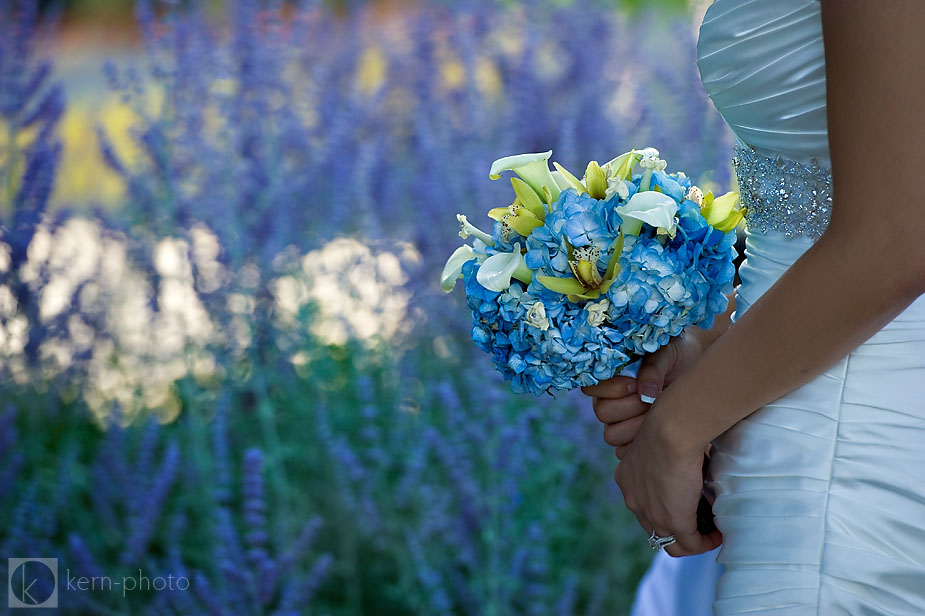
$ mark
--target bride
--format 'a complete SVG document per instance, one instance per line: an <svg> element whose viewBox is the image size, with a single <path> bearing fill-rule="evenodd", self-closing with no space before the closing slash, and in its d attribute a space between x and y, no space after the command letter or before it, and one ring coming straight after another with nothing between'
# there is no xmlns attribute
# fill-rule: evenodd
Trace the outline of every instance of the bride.
<svg viewBox="0 0 925 616"><path fill-rule="evenodd" d="M649 359L636 380L621 376L586 390L620 460L614 478L651 543L675 557L702 554L722 545L716 560L723 566L712 607L714 614L925 614L925 214L925 38L925 3L920 0L715 0L705 15L698 45L698 63L706 89L736 136L736 169L747 214L746 258L729 316L708 332L694 328ZM694 517L703 486L702 458L712 443L707 489L716 495L713 510L718 532L699 534ZM711 557L701 557L696 584L711 585L716 578ZM670 595L671 576L652 572L646 580ZM697 613L696 598L680 596L679 613Z"/></svg>

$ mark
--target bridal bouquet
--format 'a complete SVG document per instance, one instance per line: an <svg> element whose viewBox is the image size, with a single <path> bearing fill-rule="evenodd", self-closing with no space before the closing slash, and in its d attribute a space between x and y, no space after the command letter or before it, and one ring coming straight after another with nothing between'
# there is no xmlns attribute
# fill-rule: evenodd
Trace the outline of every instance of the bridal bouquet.
<svg viewBox="0 0 925 616"><path fill-rule="evenodd" d="M692 185L684 173L666 173L666 163L652 147L626 153L602 165L592 160L581 181L557 163L551 172L547 162L553 152L506 157L493 162L489 177L497 180L504 171L512 171L513 203L487 212L494 221L492 233L482 231L458 214L462 239L473 238L451 255L442 274L442 287L449 293L461 277L473 319L472 339L489 354L515 392L551 392L593 384L609 378L646 353L654 352L690 324L711 328L714 317L725 310L734 275L734 229L742 217L736 192L716 198Z"/></svg>

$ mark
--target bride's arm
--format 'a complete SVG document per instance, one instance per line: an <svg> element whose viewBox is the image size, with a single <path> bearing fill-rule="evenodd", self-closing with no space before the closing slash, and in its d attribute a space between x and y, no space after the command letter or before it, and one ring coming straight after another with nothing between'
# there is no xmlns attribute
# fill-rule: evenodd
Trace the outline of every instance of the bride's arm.
<svg viewBox="0 0 925 616"><path fill-rule="evenodd" d="M925 46L919 28L925 21L925 2L910 0L822 0L822 13L826 58L828 126L833 172L834 204L828 231L756 303L705 352L701 359L659 396L616 475L628 504L645 528L675 533L680 543L669 550L674 556L713 548L719 538L696 536L693 521L699 475L688 469L676 481L657 476L683 465L699 464L700 453L708 442L750 413L815 377L873 335L925 291L925 70ZM668 458L668 463L653 461L657 454Z"/></svg>
<svg viewBox="0 0 925 616"><path fill-rule="evenodd" d="M822 3L826 55L828 121L835 201L828 230L735 324L710 347L699 362L664 393L664 411L656 404L650 413L665 416L660 426L677 446L698 449L751 412L815 377L881 329L925 290L925 45L919 29L925 21L925 3L911 0L832 0Z"/></svg>

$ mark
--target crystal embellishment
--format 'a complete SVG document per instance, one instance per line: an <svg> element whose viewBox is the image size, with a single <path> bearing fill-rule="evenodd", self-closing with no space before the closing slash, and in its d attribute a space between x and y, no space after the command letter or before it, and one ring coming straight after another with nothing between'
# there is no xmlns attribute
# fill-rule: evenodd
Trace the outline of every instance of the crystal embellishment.
<svg viewBox="0 0 925 616"><path fill-rule="evenodd" d="M831 170L814 158L808 163L802 163L778 156L773 158L758 153L752 148L736 145L733 163L738 180L742 204L746 209L744 216L749 229L764 232L775 230L782 232L788 237L804 235L815 241L822 235L829 223L832 205L832 179Z"/></svg>

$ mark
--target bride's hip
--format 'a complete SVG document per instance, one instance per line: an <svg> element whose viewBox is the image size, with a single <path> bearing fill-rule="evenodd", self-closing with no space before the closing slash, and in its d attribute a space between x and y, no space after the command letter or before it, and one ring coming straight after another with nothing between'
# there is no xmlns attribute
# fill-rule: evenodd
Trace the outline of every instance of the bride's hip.
<svg viewBox="0 0 925 616"><path fill-rule="evenodd" d="M800 482L823 490L837 464L844 468L860 466L854 471L888 483L915 485L916 492L925 498L925 482L907 476L913 468L925 468L925 366L925 302L921 297L915 305L873 337L811 381L752 413L715 440L710 472L717 492L728 492L761 486L773 489L776 481L788 487Z"/></svg>
<svg viewBox="0 0 925 616"><path fill-rule="evenodd" d="M925 459L925 407L925 309L925 296L921 296L873 336L811 381L770 403L748 416L714 441L716 454L710 464L717 490L732 489L737 477L790 477L826 479L830 476L833 456L849 451L852 455L869 456L871 464L889 466L890 455ZM807 237L788 238L779 233L747 233L746 260L740 268L741 284L737 291L736 318L744 312L813 244Z"/></svg>

